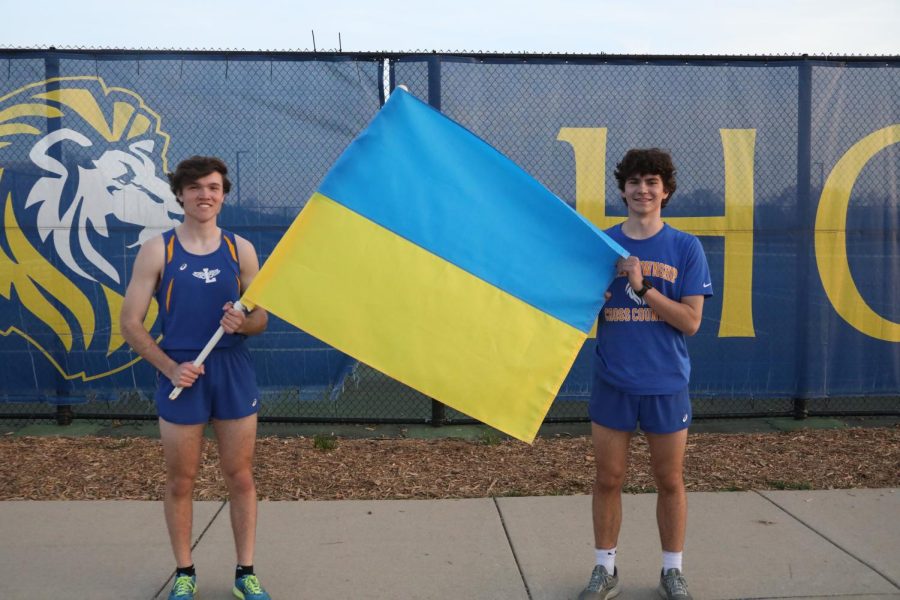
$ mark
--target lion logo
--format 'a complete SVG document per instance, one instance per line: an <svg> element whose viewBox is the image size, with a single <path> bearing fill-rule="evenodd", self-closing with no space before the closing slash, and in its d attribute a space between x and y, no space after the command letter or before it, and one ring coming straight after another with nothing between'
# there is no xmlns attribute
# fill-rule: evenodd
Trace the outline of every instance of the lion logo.
<svg viewBox="0 0 900 600"><path fill-rule="evenodd" d="M33 83L0 98L0 335L18 334L42 352L66 379L90 380L112 374L133 364L119 332L118 316L127 279L125 268L139 245L179 223L182 212L164 177L169 136L161 130L161 120L134 91L107 86L99 77L67 77ZM79 358L94 350L105 350L104 366L95 369ZM157 310L153 305L145 324L149 328L156 320Z"/></svg>

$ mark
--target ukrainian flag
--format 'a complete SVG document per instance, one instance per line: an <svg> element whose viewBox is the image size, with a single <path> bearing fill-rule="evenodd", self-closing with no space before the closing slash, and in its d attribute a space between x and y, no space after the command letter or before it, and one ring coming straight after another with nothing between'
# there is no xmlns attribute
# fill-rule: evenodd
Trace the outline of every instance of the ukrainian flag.
<svg viewBox="0 0 900 600"><path fill-rule="evenodd" d="M467 130L403 90L396 89L368 127L347 148L272 253L243 297L245 304L258 305L338 349L433 398L523 441L532 441L598 314L618 257L628 253L508 159Z"/></svg>

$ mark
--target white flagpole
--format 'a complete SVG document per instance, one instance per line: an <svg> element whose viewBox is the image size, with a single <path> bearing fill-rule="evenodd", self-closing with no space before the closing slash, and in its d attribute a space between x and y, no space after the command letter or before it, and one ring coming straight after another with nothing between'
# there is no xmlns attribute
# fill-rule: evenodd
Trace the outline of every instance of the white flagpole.
<svg viewBox="0 0 900 600"><path fill-rule="evenodd" d="M201 366L209 354L224 334L224 330L221 325L212 336L193 362L193 365L197 367ZM169 400L174 400L179 396L183 389L181 386L175 387L169 395ZM233 308L243 311L244 307L239 300L233 304Z"/></svg>

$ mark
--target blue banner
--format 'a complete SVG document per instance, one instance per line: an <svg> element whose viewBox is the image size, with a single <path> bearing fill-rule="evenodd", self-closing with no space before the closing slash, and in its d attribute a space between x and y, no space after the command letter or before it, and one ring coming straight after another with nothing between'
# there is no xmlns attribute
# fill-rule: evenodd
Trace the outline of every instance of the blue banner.
<svg viewBox="0 0 900 600"><path fill-rule="evenodd" d="M219 155L229 164L234 185L219 223L253 242L264 261L344 148L363 129L384 101L386 81L401 83L503 152L595 224L605 229L624 218L625 209L611 173L627 148L657 146L671 150L678 170L678 189L662 215L669 224L699 236L708 256L717 294L706 303L701 331L690 340L693 396L743 399L896 396L900 380L900 60L692 60L585 57L390 56L0 51L0 402L114 397L124 389L153 389L156 373L129 351L118 332L118 311L136 251L145 240L178 222L181 214L164 174L192 154ZM335 390L354 364L347 356L274 318L267 333L251 341L261 386L271 389ZM590 393L590 339L561 389L560 399L585 399ZM146 322L154 333L155 306Z"/></svg>

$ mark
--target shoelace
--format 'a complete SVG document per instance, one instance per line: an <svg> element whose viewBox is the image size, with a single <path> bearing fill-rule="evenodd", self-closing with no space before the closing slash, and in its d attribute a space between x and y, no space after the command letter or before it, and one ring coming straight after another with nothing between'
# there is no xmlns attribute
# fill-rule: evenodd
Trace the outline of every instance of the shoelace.
<svg viewBox="0 0 900 600"><path fill-rule="evenodd" d="M194 586L190 576L182 575L177 577L174 584L173 589L176 595L183 595L192 593L194 590Z"/></svg>
<svg viewBox="0 0 900 600"><path fill-rule="evenodd" d="M688 596L688 591L685 578L673 569L664 577L668 588L673 594L677 595Z"/></svg>
<svg viewBox="0 0 900 600"><path fill-rule="evenodd" d="M606 583L612 579L612 575L607 572L601 571L599 568L595 568L591 575L591 577L588 585L588 589L593 592L599 591Z"/></svg>
<svg viewBox="0 0 900 600"><path fill-rule="evenodd" d="M242 578L243 585L248 592L255 594L260 594L262 591L261 585L259 583L258 578L254 575L247 575Z"/></svg>

